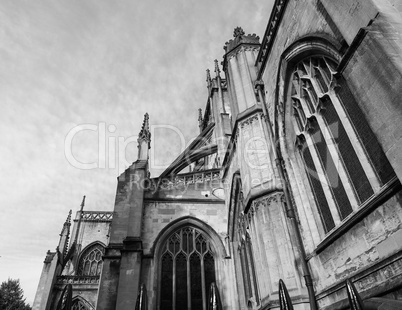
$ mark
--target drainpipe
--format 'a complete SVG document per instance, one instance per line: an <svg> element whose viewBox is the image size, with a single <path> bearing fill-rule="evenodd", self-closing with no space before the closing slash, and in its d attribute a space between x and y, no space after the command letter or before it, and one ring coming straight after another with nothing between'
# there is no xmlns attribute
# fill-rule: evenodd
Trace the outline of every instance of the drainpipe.
<svg viewBox="0 0 402 310"><path fill-rule="evenodd" d="M263 92L264 82L258 79L255 84L260 100L262 104L265 123L269 138L272 148L275 162L283 188L286 205L286 214L289 219L296 237L296 245L301 255L301 265L305 282L308 292L310 307L311 310L318 310L313 285L309 267L306 260L306 255L298 223L295 215L295 211L290 196L289 185L284 172L283 159L278 151L272 130L272 126L266 106L265 97Z"/></svg>

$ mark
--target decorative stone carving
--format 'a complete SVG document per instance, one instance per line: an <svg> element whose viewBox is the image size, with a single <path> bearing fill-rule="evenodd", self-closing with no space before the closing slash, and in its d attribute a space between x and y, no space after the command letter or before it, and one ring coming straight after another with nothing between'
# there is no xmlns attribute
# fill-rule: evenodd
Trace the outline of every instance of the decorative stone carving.
<svg viewBox="0 0 402 310"><path fill-rule="evenodd" d="M233 37L236 37L234 38L242 36L245 34L244 30L240 27L236 27L234 30Z"/></svg>
<svg viewBox="0 0 402 310"><path fill-rule="evenodd" d="M111 221L113 217L113 212L91 211L83 211L82 214L82 220L85 221L96 221L98 222Z"/></svg>
<svg viewBox="0 0 402 310"><path fill-rule="evenodd" d="M144 118L143 124L140 132L138 138L138 143L143 142L141 141L146 141L149 143L151 139L151 134L149 130L149 117L148 113L145 113Z"/></svg>
<svg viewBox="0 0 402 310"><path fill-rule="evenodd" d="M75 285L90 284L99 284L99 276L58 276L56 282L56 284L62 285L71 284Z"/></svg>

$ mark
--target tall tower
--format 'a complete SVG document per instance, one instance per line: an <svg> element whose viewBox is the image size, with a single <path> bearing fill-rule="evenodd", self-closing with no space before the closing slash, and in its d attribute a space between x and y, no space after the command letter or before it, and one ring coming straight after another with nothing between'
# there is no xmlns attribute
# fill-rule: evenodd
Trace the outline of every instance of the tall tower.
<svg viewBox="0 0 402 310"><path fill-rule="evenodd" d="M236 27L233 34L234 38L225 43L224 49L226 52L224 56L223 67L225 73L231 112L232 138L232 142L236 149L237 158L240 172L242 176L243 192L245 198L249 197L251 192L263 191L268 188L275 189L276 183L274 164L271 154L271 147L267 141L270 141L267 128L263 116L262 102L255 88L258 69L255 64L257 55L260 47L259 37L254 34L248 34L247 36L241 27ZM224 165L229 165L229 162L225 162Z"/></svg>
<svg viewBox="0 0 402 310"><path fill-rule="evenodd" d="M257 99L255 94L254 83L257 78L257 69L255 66L256 59L260 46L259 37L254 34L245 35L245 33L241 27L234 28L234 38L225 44L224 48L225 52L223 66L227 80L231 101L232 119L235 119L239 113L241 113L257 104Z"/></svg>
<svg viewBox="0 0 402 310"><path fill-rule="evenodd" d="M148 161L151 136L149 129L149 117L146 112L138 140L138 159L123 173L118 178L118 183L115 203L113 220L111 226L110 241L105 253L101 281L102 284L99 289L99 297L97 305L97 309L101 310L106 309L127 310L132 308L136 301L136 295L140 286L140 279L143 251L141 233L141 227L143 214L144 182L148 175Z"/></svg>

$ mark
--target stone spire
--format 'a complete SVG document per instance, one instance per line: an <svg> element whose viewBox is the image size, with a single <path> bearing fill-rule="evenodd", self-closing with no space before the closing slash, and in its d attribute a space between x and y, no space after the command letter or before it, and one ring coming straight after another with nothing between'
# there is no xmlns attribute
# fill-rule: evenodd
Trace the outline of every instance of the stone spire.
<svg viewBox="0 0 402 310"><path fill-rule="evenodd" d="M144 140L148 142L150 142L151 136L149 129L149 117L148 113L145 113L143 122L141 130L139 134L138 141L140 144L140 141Z"/></svg>
<svg viewBox="0 0 402 310"><path fill-rule="evenodd" d="M214 60L215 64L215 69L216 77L220 77L220 71L218 61L217 59Z"/></svg>
<svg viewBox="0 0 402 310"><path fill-rule="evenodd" d="M72 210L70 210L65 222L64 223L62 231L63 233L64 227L70 227L71 225L71 218Z"/></svg>
<svg viewBox="0 0 402 310"><path fill-rule="evenodd" d="M70 233L71 219L72 210L70 210L66 220L63 225L63 226L62 230L60 234L60 238L58 248L62 250L63 257L67 252Z"/></svg>
<svg viewBox="0 0 402 310"><path fill-rule="evenodd" d="M86 197L84 194L83 199L81 205L80 204L81 208L80 211L82 212L85 205L85 201Z"/></svg>
<svg viewBox="0 0 402 310"><path fill-rule="evenodd" d="M84 210L86 196L84 194L80 207L81 207L80 210L78 220L77 227L75 232L74 243L77 244L79 232L81 224L81 222L83 214L83 208Z"/></svg>
<svg viewBox="0 0 402 310"><path fill-rule="evenodd" d="M212 83L210 72L210 71L208 68L206 71L207 79L206 78L207 86L209 88L210 88Z"/></svg>
<svg viewBox="0 0 402 310"><path fill-rule="evenodd" d="M137 140L138 142L138 160L148 160L148 150L150 149L151 135L149 128L149 117L148 113L145 113L143 123Z"/></svg>

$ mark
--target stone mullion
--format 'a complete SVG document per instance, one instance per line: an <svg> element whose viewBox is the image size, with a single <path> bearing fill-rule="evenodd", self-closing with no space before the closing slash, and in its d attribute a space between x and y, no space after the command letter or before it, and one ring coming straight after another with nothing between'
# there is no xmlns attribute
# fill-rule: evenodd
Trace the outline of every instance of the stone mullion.
<svg viewBox="0 0 402 310"><path fill-rule="evenodd" d="M358 135L356 132L340 102L338 97L334 91L330 90L328 94L335 109L338 115L339 120L341 121L349 138L358 158L361 159L366 159L364 160L359 160L369 181L371 186L376 193L381 187L377 174L372 165L361 143Z"/></svg>
<svg viewBox="0 0 402 310"><path fill-rule="evenodd" d="M336 227L341 221L339 214L339 211L334 199L333 194L329 186L327 181L326 174L322 168L322 164L316 149L313 141L310 135L305 135L307 146L311 154L315 168L317 176L312 175L309 177L318 177L320 182L328 204L333 219ZM309 170L305 172L310 173Z"/></svg>
<svg viewBox="0 0 402 310"><path fill-rule="evenodd" d="M205 274L204 259L203 255L200 255L201 269L201 280L202 290L202 294L203 310L207 310L207 300L205 284Z"/></svg>
<svg viewBox="0 0 402 310"><path fill-rule="evenodd" d="M173 286L172 299L173 305L172 309L175 310L176 310L176 255L174 255L173 258ZM162 284L163 286L163 283Z"/></svg>
<svg viewBox="0 0 402 310"><path fill-rule="evenodd" d="M327 128L332 124L326 124L326 122L321 114L322 113L315 113L316 117L318 123L327 145L328 150L331 155L337 169L340 178L345 188L346 193L350 202L353 208L353 205L356 209L359 205L356 191L350 179L347 171L345 166L344 166L342 157L337 148L335 141L336 137L332 137L331 131ZM316 93L319 99L319 93L321 93L321 90L315 78L311 78L311 83ZM317 111L318 102L316 103L314 102ZM341 120L337 110L339 122ZM310 98L313 101L312 95ZM354 144L360 144L358 143L351 143ZM335 164L339 162L341 164ZM332 98L331 100L333 105Z"/></svg>
<svg viewBox="0 0 402 310"><path fill-rule="evenodd" d="M357 199L357 194L352 184L345 166L344 165L343 160L338 150L333 137L332 137L331 133L328 129L321 115L317 115L316 118L321 131L328 149L330 156L331 156L336 168L340 179L344 187L349 200L352 207L356 208L360 205Z"/></svg>
<svg viewBox="0 0 402 310"><path fill-rule="evenodd" d="M186 255L187 261L186 259L187 269L187 290L188 306L188 310L191 310L192 305L191 304L191 280L190 263L190 256L188 255Z"/></svg>

